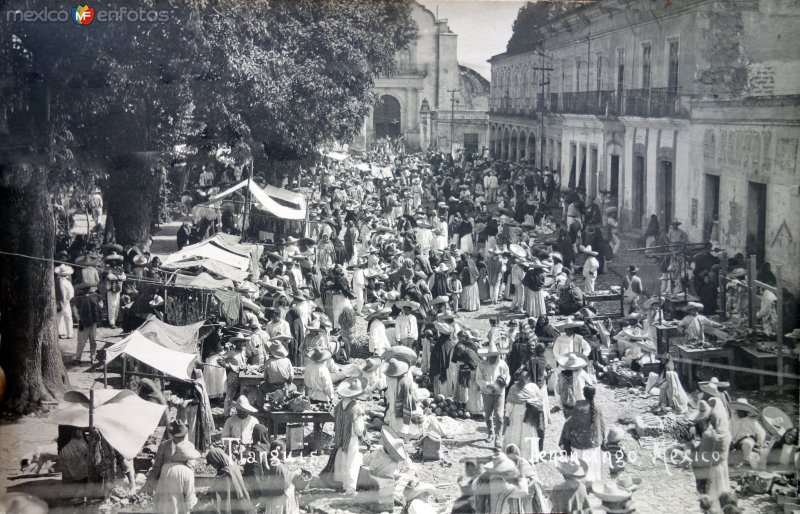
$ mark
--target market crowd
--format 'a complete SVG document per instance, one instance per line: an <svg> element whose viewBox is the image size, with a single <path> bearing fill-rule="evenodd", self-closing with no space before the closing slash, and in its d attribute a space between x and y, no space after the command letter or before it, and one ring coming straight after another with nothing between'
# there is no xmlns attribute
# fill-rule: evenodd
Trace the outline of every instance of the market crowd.
<svg viewBox="0 0 800 514"><path fill-rule="evenodd" d="M258 274L229 288L240 299L232 315L229 296L217 296L191 384L166 393L163 380L142 378L132 385L143 399L165 405L165 434L144 484L129 483L152 493L157 512L187 512L206 508L222 512L299 513L298 492L314 480L347 494L379 486L381 479L403 484L404 513L439 512L430 500L436 490L415 478L414 447L435 457L446 435L440 416L481 419L494 454L487 463L477 459L465 465L451 512L636 512L640 479L626 462L625 431L594 401L598 383L612 375L637 374L661 407L677 415L686 435L675 448L693 463L698 493L709 512L740 512L728 481L729 456L756 470L774 464L795 469L797 433L788 416L776 409L761 411L744 399L730 400L720 379L701 383L698 393L685 390L671 357L656 352L657 325L665 320L664 296L690 288L702 301L689 303L674 324L689 342L703 342L717 308L719 273L738 275L742 262L722 270L715 241L699 246L688 261L658 255L663 272L660 289L647 292L634 264L612 290L599 291L597 281L621 250L618 201L609 191L594 199L579 183L561 184L560 171L492 160L484 154L397 153L388 144L368 154L325 162L288 179L286 185L308 195L308 224L280 224L272 242L258 251ZM103 358L95 340L98 323L131 331L148 318L171 321L162 294L149 292L171 276L145 248L83 241L65 246L55 259L61 335L71 337L77 325L76 362L81 362L88 342L91 363ZM332 412L334 423L327 464L317 478L287 464L287 439L271 432L263 416L280 401ZM210 222L207 217L182 225L177 242L182 250L217 232L237 232L236 204ZM645 234L645 246L687 249L689 240L676 221L663 231L654 214ZM508 320L491 319L486 334L465 327L462 313L504 303ZM79 431L58 441L63 461L79 463L88 448ZM216 475L208 500L197 500L194 466L203 459ZM625 318L612 320L591 299L598 294L619 295ZM197 193L206 200L227 185L210 169L203 169ZM541 485L536 468L548 460L562 473L564 482L547 491ZM220 443L210 408L220 400L224 410L221 437L237 439L239 454ZM765 333L777 331L774 302L767 295L758 314ZM545 447L545 435L555 415L566 419L556 448ZM260 375L257 387L243 388L242 373ZM237 457L249 452L268 457L244 463ZM366 337L355 336L358 319L366 321ZM192 194L186 194L185 214L192 213ZM324 441L320 424L314 427L315 441ZM73 480L87 478L76 465ZM786 337L796 343L797 330Z"/></svg>

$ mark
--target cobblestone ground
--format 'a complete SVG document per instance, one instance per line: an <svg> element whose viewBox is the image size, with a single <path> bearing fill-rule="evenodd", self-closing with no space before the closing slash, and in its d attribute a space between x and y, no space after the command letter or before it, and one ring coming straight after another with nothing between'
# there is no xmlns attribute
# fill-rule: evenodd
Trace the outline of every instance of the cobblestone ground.
<svg viewBox="0 0 800 514"><path fill-rule="evenodd" d="M643 479L643 484L635 494L640 513L699 512L698 499L691 470L665 465L663 461L655 459L652 451L639 446L632 436L632 430L628 430L624 444L638 453L636 462L629 465L632 472ZM485 428L482 421L442 418L445 428L453 437L443 441L443 457L440 461L415 463L415 471L420 479L436 486L435 500L441 512L447 512L458 491L456 481L463 468L463 460L470 458L489 458L493 451L485 441ZM56 428L39 415L12 420L7 418L0 419L0 487L18 489L20 481L11 479L19 473L18 460L37 446L47 444L55 438ZM300 496L304 510L319 512L387 512L388 497L379 503L375 493L359 493L355 498L345 498L328 490L312 489ZM647 411L656 399L646 399L620 388L612 388L602 384L598 388L597 401L603 410L607 425L611 426L620 418L630 417ZM634 248L636 243L626 238L620 253L608 267L607 273L599 276L598 289L617 284L630 262L642 268L646 285L657 275L657 265L640 254L628 252L627 248ZM797 392L788 392L783 395L734 390L730 393L734 397L746 396L757 405L776 404L796 417L797 411ZM502 322L510 318L506 303L495 306L485 306L475 313L462 313L467 327L483 334L489 330L488 318L498 316ZM741 496L739 501L745 512L780 512L766 494L750 497ZM546 434L545 450L555 450L564 420L562 413L554 413ZM545 492L561 481L561 476L551 464L545 462L536 466ZM73 387L88 388L99 375L88 373L85 366L79 367L70 366L69 372ZM324 457L313 462L308 460L296 463L316 473L328 459ZM118 332L101 329L97 338L112 341ZM75 343L74 339L61 341L65 353L71 356ZM357 336L365 333L366 324L359 319L356 329ZM94 512L96 508L81 510L69 508L68 512ZM401 481L396 484L396 490L401 491L406 482ZM399 512L397 505L393 510Z"/></svg>

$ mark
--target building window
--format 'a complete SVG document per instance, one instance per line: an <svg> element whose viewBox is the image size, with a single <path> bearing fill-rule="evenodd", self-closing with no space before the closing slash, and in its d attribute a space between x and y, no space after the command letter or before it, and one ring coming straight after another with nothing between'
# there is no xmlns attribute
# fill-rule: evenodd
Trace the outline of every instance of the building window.
<svg viewBox="0 0 800 514"><path fill-rule="evenodd" d="M463 142L464 146L464 150L469 153L477 153L479 150L479 133L464 133L464 137Z"/></svg>
<svg viewBox="0 0 800 514"><path fill-rule="evenodd" d="M651 45L648 43L642 45L642 74L641 85L642 89L650 89L651 80Z"/></svg>
<svg viewBox="0 0 800 514"><path fill-rule="evenodd" d="M618 49L617 64L618 64L617 71L616 89L617 109L618 112L622 112L622 98L624 86L624 63L625 53L624 49Z"/></svg>
<svg viewBox="0 0 800 514"><path fill-rule="evenodd" d="M669 43L668 60L668 81L667 86L670 93L677 93L678 87L678 77L679 55L679 41L670 41Z"/></svg>

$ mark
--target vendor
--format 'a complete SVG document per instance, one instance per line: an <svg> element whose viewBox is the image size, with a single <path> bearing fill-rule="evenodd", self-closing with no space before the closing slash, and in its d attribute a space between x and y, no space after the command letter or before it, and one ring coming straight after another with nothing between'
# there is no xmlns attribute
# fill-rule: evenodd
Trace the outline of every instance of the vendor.
<svg viewBox="0 0 800 514"><path fill-rule="evenodd" d="M686 309L688 314L681 320L679 327L685 334L689 342L701 342L705 341L705 334L704 330L706 326L721 328L721 324L712 321L699 313L703 308L703 304L696 302L688 302Z"/></svg>
<svg viewBox="0 0 800 514"><path fill-rule="evenodd" d="M735 412L731 419L731 450L742 450L742 464L747 464L754 467L751 458L753 451L764 448L764 444L766 437L766 431L758 419L759 413L757 409L749 403L746 398L740 398L730 404L730 408Z"/></svg>
<svg viewBox="0 0 800 514"><path fill-rule="evenodd" d="M253 433L255 426L259 424L259 420L252 415L258 411L250 403L246 396L240 396L234 404L236 414L228 418L225 422L222 431L221 438L235 438L240 440L242 444L249 445L253 443Z"/></svg>
<svg viewBox="0 0 800 514"><path fill-rule="evenodd" d="M245 346L248 340L245 336L236 336L229 339L230 347L224 359L219 361L220 365L224 367L227 373L226 380L226 390L224 402L224 415L229 416L233 400L239 393L239 372L246 369L246 361Z"/></svg>
<svg viewBox="0 0 800 514"><path fill-rule="evenodd" d="M558 361L563 356L572 352L576 352L588 357L592 349L588 342L581 336L576 334L576 330L585 324L580 321L574 321L569 323L565 324L560 327L564 334L559 336L555 341L553 345L553 352L555 360Z"/></svg>
<svg viewBox="0 0 800 514"><path fill-rule="evenodd" d="M383 426L381 430L380 446L369 453L364 459L364 465L368 467L370 474L375 477L391 479L397 479L402 471L408 470L413 466L403 441L392 429L387 426Z"/></svg>
<svg viewBox="0 0 800 514"><path fill-rule="evenodd" d="M265 390L269 393L281 389L292 382L294 375L292 363L288 357L288 352L284 346L280 341L276 340L270 343L267 348L270 357L264 367Z"/></svg>

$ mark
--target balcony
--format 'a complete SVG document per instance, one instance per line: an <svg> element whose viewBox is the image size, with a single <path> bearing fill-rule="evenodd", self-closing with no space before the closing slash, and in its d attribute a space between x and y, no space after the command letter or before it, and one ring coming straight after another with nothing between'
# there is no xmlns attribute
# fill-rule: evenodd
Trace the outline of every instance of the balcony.
<svg viewBox="0 0 800 514"><path fill-rule="evenodd" d="M585 92L580 92L566 93L562 94L560 110L559 112L575 114L604 115L607 113L609 108L613 108L613 91L589 91Z"/></svg>
<svg viewBox="0 0 800 514"><path fill-rule="evenodd" d="M666 88L651 88L649 89L632 89L624 91L624 114L628 116L651 117L671 117L679 115L679 95L677 91Z"/></svg>

